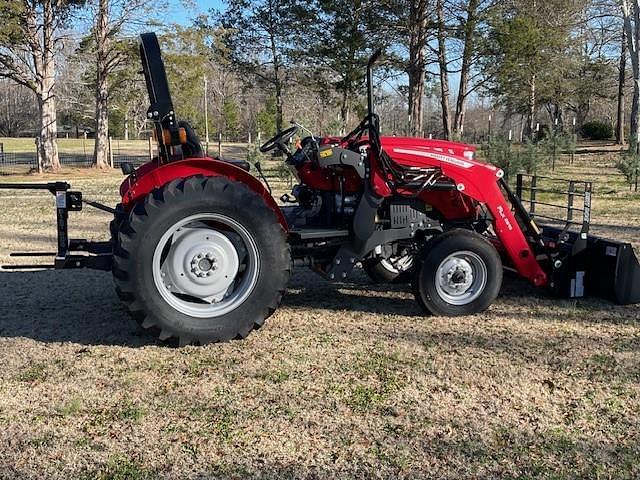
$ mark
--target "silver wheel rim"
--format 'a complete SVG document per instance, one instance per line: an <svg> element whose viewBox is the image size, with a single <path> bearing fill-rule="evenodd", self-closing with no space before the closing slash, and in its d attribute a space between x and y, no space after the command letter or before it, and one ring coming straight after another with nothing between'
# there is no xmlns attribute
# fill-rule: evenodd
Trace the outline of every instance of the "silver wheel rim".
<svg viewBox="0 0 640 480"><path fill-rule="evenodd" d="M232 218L214 213L202 213L185 218L176 223L165 232L155 248L153 258L153 276L156 289L167 303L176 310L188 316L199 318L209 318L222 316L238 308L252 292L257 282L260 265L256 243L250 233L240 224Z"/></svg>
<svg viewBox="0 0 640 480"><path fill-rule="evenodd" d="M407 255L400 257L395 257L385 258L380 261L380 264L388 271L395 274L399 274L407 271L412 268L414 260L413 255Z"/></svg>
<svg viewBox="0 0 640 480"><path fill-rule="evenodd" d="M461 251L450 255L441 262L435 273L435 284L438 295L449 304L457 306L467 305L477 299L482 293L486 287L488 275L485 262L476 254L470 251Z"/></svg>

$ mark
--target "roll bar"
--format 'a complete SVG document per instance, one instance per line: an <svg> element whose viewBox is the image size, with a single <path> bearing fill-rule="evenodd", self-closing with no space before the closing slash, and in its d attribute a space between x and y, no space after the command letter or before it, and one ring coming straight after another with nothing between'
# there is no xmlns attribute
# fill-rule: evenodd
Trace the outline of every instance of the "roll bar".
<svg viewBox="0 0 640 480"><path fill-rule="evenodd" d="M180 145L180 133L170 92L165 68L158 39L155 33L141 33L139 47L141 60L150 104L146 117L153 122L159 149L160 155L164 161L169 161L171 154L169 147L164 139L164 132L168 131L170 135L170 145Z"/></svg>

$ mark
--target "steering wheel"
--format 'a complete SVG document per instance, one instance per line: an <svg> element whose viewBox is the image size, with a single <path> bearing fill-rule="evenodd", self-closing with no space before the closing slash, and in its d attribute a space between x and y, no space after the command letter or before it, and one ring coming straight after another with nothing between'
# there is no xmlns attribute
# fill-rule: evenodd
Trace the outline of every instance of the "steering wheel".
<svg viewBox="0 0 640 480"><path fill-rule="evenodd" d="M272 150L276 147L280 148L284 153L288 153L288 148L284 145L290 141L296 133L298 128L296 125L285 130L280 132L273 137L265 143L259 148L260 152L264 153L268 152Z"/></svg>

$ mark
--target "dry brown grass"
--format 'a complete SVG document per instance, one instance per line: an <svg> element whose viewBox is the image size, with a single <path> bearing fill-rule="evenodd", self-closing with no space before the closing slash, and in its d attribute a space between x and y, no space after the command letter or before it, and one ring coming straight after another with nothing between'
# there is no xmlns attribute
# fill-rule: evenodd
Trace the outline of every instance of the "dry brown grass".
<svg viewBox="0 0 640 480"><path fill-rule="evenodd" d="M285 302L264 327L244 341L198 348L171 349L157 344L126 317L113 292L110 274L95 272L0 272L0 349L3 367L0 373L0 477L5 478L332 478L638 478L640 474L640 309L636 306L621 307L599 300L556 300L514 278L507 278L499 301L482 316L453 319L422 316L407 286L369 286L361 273L347 283L331 284L301 269L294 274ZM51 250L53 239L53 199L43 194L0 192L0 243L3 253L14 250ZM596 199L595 222L604 233L640 243L638 199L614 183L606 197ZM92 198L113 204L119 176L82 171L73 173L74 184ZM73 235L104 239L108 216L87 210L72 217ZM567 174L586 172L589 167L582 165L561 171Z"/></svg>

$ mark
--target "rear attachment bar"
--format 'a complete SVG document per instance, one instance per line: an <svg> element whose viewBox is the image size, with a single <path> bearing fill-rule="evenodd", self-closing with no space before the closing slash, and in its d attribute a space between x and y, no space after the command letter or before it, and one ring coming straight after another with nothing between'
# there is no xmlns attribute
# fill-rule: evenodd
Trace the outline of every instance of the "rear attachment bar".
<svg viewBox="0 0 640 480"><path fill-rule="evenodd" d="M552 252L549 268L551 275L551 288L558 295L571 298L590 296L602 297L620 304L629 304L640 303L640 265L631 244L589 235L590 230L593 184L585 181L558 179L542 176L519 174L517 178L516 193L521 205L526 204L530 207L528 214L532 219L542 219L546 222L541 227L541 235L548 251ZM565 201L564 205L559 203L560 199Z"/></svg>
<svg viewBox="0 0 640 480"><path fill-rule="evenodd" d="M111 270L112 260L112 247L111 242L93 242L82 239L69 239L68 230L68 212L82 211L83 201L82 192L71 190L70 184L63 182L52 182L48 183L0 183L0 189L21 190L46 190L55 196L56 205L57 249L56 253L28 252L11 253L10 257L41 257L50 256L54 257L54 264L3 265L1 269L35 269L50 268L59 269L88 268L100 270ZM92 201L84 201L91 206L110 213L115 213L114 209ZM87 255L78 255L77 252L83 252Z"/></svg>

